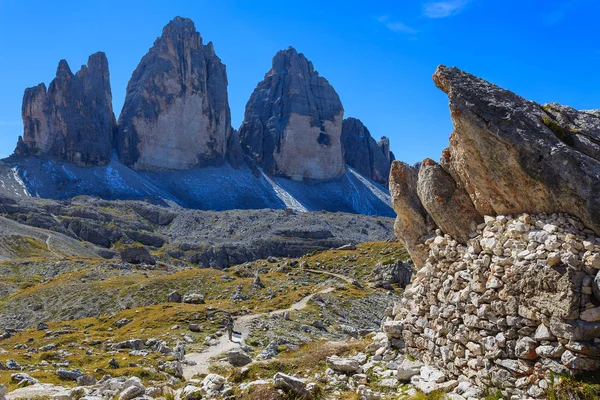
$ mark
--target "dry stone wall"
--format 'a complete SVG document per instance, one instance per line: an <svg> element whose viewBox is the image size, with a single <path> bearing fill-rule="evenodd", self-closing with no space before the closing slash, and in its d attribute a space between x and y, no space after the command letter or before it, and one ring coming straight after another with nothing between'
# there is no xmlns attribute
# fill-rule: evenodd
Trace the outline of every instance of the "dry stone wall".
<svg viewBox="0 0 600 400"><path fill-rule="evenodd" d="M438 387L454 388L461 382L469 382L483 388L499 388L511 399L546 398L551 374L573 374L599 368L600 361L600 240L578 220L563 214L521 215L515 218L508 216L486 217L465 245L438 230L436 235L428 239L429 256L402 300L389 313L383 324L390 345L436 369L444 375L435 382L451 382ZM416 375L414 384L423 377Z"/></svg>

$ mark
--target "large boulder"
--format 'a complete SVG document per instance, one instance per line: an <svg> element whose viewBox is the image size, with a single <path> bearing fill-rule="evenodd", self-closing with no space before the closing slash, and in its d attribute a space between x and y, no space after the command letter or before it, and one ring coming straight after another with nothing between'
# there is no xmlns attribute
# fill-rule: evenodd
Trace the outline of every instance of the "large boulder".
<svg viewBox="0 0 600 400"><path fill-rule="evenodd" d="M375 181L383 184L387 183L393 154L389 150L389 139L383 137L380 142L376 142L367 128L359 119L353 118L347 118L343 120L341 139L344 151L344 160L347 165L353 168L366 177Z"/></svg>
<svg viewBox="0 0 600 400"><path fill-rule="evenodd" d="M60 60L57 70L56 76L47 89L44 83L25 90L22 108L22 115L24 126L23 136L19 138L15 153L21 155L44 155L57 157L67 161L86 166L107 164L110 160L116 123L112 107L112 98L107 58L104 53L100 52L90 55L87 65L83 65L77 73L73 74L66 60Z"/></svg>
<svg viewBox="0 0 600 400"><path fill-rule="evenodd" d="M205 296L201 294L193 293L189 294L187 294L183 296L182 300L184 303L193 304L204 304L205 302Z"/></svg>
<svg viewBox="0 0 600 400"><path fill-rule="evenodd" d="M125 102L119 120L119 130L116 143L119 159L125 164L139 170L174 169L178 170L209 165L222 164L225 160L228 143L231 133L231 120L228 102L226 68L215 52L211 41L205 46L191 19L176 17L165 26L162 33L134 71L127 88Z"/></svg>
<svg viewBox="0 0 600 400"><path fill-rule="evenodd" d="M335 371L347 374L352 374L361 372L361 367L358 361L354 359L350 358L343 358L336 356L332 356L327 358L326 362L329 367Z"/></svg>
<svg viewBox="0 0 600 400"><path fill-rule="evenodd" d="M448 95L454 130L450 138L450 146L443 153L441 164L468 193L478 213L482 215L514 215L525 212L532 213L565 212L580 218L586 226L600 234L600 165L600 119L596 113L576 110L554 104L542 106L458 69L439 66L433 77L435 84Z"/></svg>
<svg viewBox="0 0 600 400"><path fill-rule="evenodd" d="M331 85L315 71L312 63L302 54L291 47L277 53L273 59L271 70L266 74L263 81L258 84L246 106L244 120L239 130L239 135L243 150L249 158L268 174L289 177L300 180L305 178L321 180L334 178L343 174L345 170L341 140L343 109L340 99Z"/></svg>
<svg viewBox="0 0 600 400"><path fill-rule="evenodd" d="M230 364L237 367L241 367L248 364L252 362L252 358L243 350L240 348L236 348L229 350L226 354L227 359Z"/></svg>
<svg viewBox="0 0 600 400"><path fill-rule="evenodd" d="M468 194L462 187L458 186L455 180L441 166L430 159L425 159L422 163L419 172L417 189L418 195L425 209L444 233L448 234L463 243L468 242L470 232L475 230L476 226L484 220L476 210Z"/></svg>
<svg viewBox="0 0 600 400"><path fill-rule="evenodd" d="M54 396L65 392L65 388L61 386L56 386L51 384L47 384L36 382L37 383L24 387L21 383L20 387L6 394L6 398L11 400L16 399L50 399Z"/></svg>
<svg viewBox="0 0 600 400"><path fill-rule="evenodd" d="M390 172L389 183L389 187L392 198L392 204L397 216L394 227L395 234L409 252L416 267L419 268L423 266L428 255L428 250L424 244L426 238L434 233L435 225L424 208L418 196L417 191L418 170L414 167L408 165L399 161L394 161Z"/></svg>
<svg viewBox="0 0 600 400"><path fill-rule="evenodd" d="M600 111L580 111L553 103L542 106L458 69L439 66L433 77L435 84L448 95L454 130L450 138L450 146L442 152L440 165L428 159L422 163L417 180L415 170L398 162L393 163L390 175L390 189L396 214L396 235L403 242L418 267L423 266L426 258L422 245L429 231L427 222L430 218L443 232L464 243L468 240L476 222L481 222L483 215L516 215L522 213L548 213L563 212L579 217L588 228L600 233L600 151Z"/></svg>
<svg viewBox="0 0 600 400"><path fill-rule="evenodd" d="M307 390L307 386L305 382L298 378L278 372L277 372L273 378L273 386L278 389L281 389L288 393L295 399L302 399L307 400L312 398L311 393Z"/></svg>
<svg viewBox="0 0 600 400"><path fill-rule="evenodd" d="M155 261L146 248L142 247L129 247L122 250L120 254L122 261L133 264L141 264L154 265Z"/></svg>

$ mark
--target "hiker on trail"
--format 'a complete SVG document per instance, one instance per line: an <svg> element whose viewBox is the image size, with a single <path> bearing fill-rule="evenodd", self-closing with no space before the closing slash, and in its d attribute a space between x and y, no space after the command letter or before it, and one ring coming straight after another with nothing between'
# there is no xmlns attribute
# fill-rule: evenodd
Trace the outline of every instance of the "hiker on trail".
<svg viewBox="0 0 600 400"><path fill-rule="evenodd" d="M234 322L233 318L230 316L229 315L225 321L225 325L227 332L229 341L232 341L232 336L233 332Z"/></svg>

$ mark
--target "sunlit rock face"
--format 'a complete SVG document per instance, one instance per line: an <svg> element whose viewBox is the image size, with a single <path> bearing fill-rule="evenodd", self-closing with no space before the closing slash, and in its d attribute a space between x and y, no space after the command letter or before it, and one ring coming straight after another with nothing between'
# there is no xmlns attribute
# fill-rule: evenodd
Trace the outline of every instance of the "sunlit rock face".
<svg viewBox="0 0 600 400"><path fill-rule="evenodd" d="M321 77L304 55L291 48L277 53L273 59L271 70L266 74L264 80L259 83L246 106L245 117L239 132L240 139L244 153L268 174L289 177L293 179L308 179L323 180L335 178L343 174L345 170L341 140L342 120L344 111L338 95L325 78Z"/></svg>
<svg viewBox="0 0 600 400"><path fill-rule="evenodd" d="M164 27L162 34L143 58L130 79L123 109L119 121L119 130L116 143L119 157L123 163L138 170L183 169L222 164L225 160L229 138L232 132L230 111L228 101L226 67L216 55L212 43L204 44L192 21L185 18L177 17Z"/></svg>
<svg viewBox="0 0 600 400"><path fill-rule="evenodd" d="M43 83L25 90L22 108L22 115L24 126L24 134L19 139L15 153L21 155L38 155L55 157L84 166L104 165L110 161L113 137L116 130L116 123L112 107L112 98L108 63L105 53L99 52L90 56L87 63L74 75L66 60L61 60L57 69L56 76L47 88Z"/></svg>

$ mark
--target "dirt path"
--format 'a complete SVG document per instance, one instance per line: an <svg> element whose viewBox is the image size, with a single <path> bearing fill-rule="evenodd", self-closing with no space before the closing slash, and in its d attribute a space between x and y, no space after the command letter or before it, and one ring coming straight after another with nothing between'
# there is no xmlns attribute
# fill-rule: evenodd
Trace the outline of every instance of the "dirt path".
<svg viewBox="0 0 600 400"><path fill-rule="evenodd" d="M307 269L305 270L313 273L329 275L340 279L350 284L354 284L355 280L349 277L343 275L330 272L321 270L311 269Z"/></svg>
<svg viewBox="0 0 600 400"><path fill-rule="evenodd" d="M234 342L229 341L226 333L219 338L217 346L212 346L204 352L187 354L184 358L188 361L192 361L197 364L193 366L183 365L184 378L188 379L197 374L208 374L211 360L232 349L240 346L250 333L248 329L249 323L258 318L264 318L282 314L289 311L299 310L305 308L309 300L317 294L322 294L329 293L336 289L332 287L328 287L318 292L308 295L287 309L276 310L268 313L252 314L239 317L235 319L235 330L242 334L242 338L234 338Z"/></svg>
<svg viewBox="0 0 600 400"><path fill-rule="evenodd" d="M46 243L47 249L50 252L56 256L56 257L61 258L61 255L60 255L53 250L52 249L50 243L52 236L53 235L48 235L48 236L45 243Z"/></svg>

